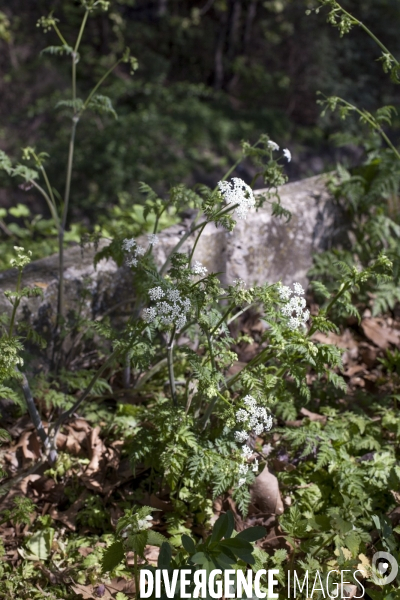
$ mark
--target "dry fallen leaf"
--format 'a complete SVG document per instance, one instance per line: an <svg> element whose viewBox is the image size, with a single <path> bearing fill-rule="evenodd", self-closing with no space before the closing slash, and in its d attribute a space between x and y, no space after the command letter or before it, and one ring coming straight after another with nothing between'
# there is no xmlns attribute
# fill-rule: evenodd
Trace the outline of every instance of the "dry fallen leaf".
<svg viewBox="0 0 400 600"><path fill-rule="evenodd" d="M347 349L352 349L357 347L357 344L352 335L349 329L345 329L342 335L335 334L334 332L330 332L326 334L319 332L314 333L310 339L315 340L325 344L329 344L334 345L340 348Z"/></svg>
<svg viewBox="0 0 400 600"><path fill-rule="evenodd" d="M56 509L52 509L49 513L52 518L61 522L67 526L70 530L75 531L76 529L76 517L79 511L83 506L87 497L89 496L89 490L84 490L80 495L76 501L70 506L68 510L61 512Z"/></svg>
<svg viewBox="0 0 400 600"><path fill-rule="evenodd" d="M305 417L309 418L310 421L315 422L320 422L324 424L325 424L327 420L327 416L321 415L317 413L312 412L305 408L301 408L300 410L300 414Z"/></svg>
<svg viewBox="0 0 400 600"><path fill-rule="evenodd" d="M397 345L400 341L400 331L387 327L382 319L372 318L364 318L361 323L361 326L366 337L381 349L386 349L391 344Z"/></svg>

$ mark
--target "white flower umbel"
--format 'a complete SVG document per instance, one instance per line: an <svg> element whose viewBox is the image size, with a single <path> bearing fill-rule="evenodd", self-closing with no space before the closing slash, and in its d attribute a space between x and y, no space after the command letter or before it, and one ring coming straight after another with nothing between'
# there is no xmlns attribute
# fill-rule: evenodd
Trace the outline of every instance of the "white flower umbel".
<svg viewBox="0 0 400 600"><path fill-rule="evenodd" d="M134 238L125 238L122 243L122 247L123 251L127 254L126 259L126 265L133 267L138 267L138 258L145 255L147 250L145 247L138 245ZM153 246L159 243L159 239L157 235L153 234L148 234L149 249Z"/></svg>
<svg viewBox="0 0 400 600"><path fill-rule="evenodd" d="M236 441L240 443L246 442L249 436L249 434L247 431L243 430L241 431L235 431L234 436Z"/></svg>
<svg viewBox="0 0 400 600"><path fill-rule="evenodd" d="M244 475L246 475L248 471L250 465L242 463L244 464L239 465L239 474Z"/></svg>
<svg viewBox="0 0 400 600"><path fill-rule="evenodd" d="M284 149L283 152L283 154L289 163L291 160L291 153L288 149Z"/></svg>
<svg viewBox="0 0 400 600"><path fill-rule="evenodd" d="M138 257L143 256L147 250L143 247L138 245L134 238L127 239L123 239L122 246L123 250L127 255L126 260L126 264L131 267L137 267L138 263Z"/></svg>
<svg viewBox="0 0 400 600"><path fill-rule="evenodd" d="M159 300L165 296L165 294L161 287L159 286L156 287L151 289L150 289L148 293L149 293L149 296L152 301Z"/></svg>
<svg viewBox="0 0 400 600"><path fill-rule="evenodd" d="M136 246L136 242L134 238L130 238L132 239L124 239L122 243L122 245L123 249L127 252L130 252Z"/></svg>
<svg viewBox="0 0 400 600"><path fill-rule="evenodd" d="M158 319L160 324L167 326L174 326L178 329L182 329L187 321L186 314L190 311L191 303L189 299L185 298L181 298L179 290L171 288L165 292L160 286L158 286L149 290L149 296L152 301L158 301L154 307L147 308L143 310L142 315L143 320L149 323Z"/></svg>
<svg viewBox="0 0 400 600"><path fill-rule="evenodd" d="M305 292L301 284L296 281L293 285L293 291L287 286L282 286L278 287L278 293L281 299L287 302L285 305L281 307L281 312L284 316L289 317L288 326L293 331L298 329L308 321L310 317L310 313L308 309L305 309L306 305L306 300L303 296Z"/></svg>
<svg viewBox="0 0 400 600"><path fill-rule="evenodd" d="M243 424L243 430L233 432L236 441L243 444L241 451L241 457L242 461L239 465L239 475L246 475L249 467L247 463L254 451L247 445L247 441L252 431L258 436L265 432L269 431L272 427L272 418L264 407L257 405L257 400L252 396L248 394L243 399L243 403L247 409L241 408L236 411L236 422ZM258 472L258 462L256 458L252 468L254 472ZM241 476L237 485L240 487L245 482Z"/></svg>
<svg viewBox="0 0 400 600"><path fill-rule="evenodd" d="M275 142L271 140L269 140L266 145L274 151L279 151L279 145Z"/></svg>
<svg viewBox="0 0 400 600"><path fill-rule="evenodd" d="M207 272L208 271L206 267L203 266L201 262L197 261L196 260L192 266L192 268L193 272L197 275L204 276L202 277L206 276Z"/></svg>
<svg viewBox="0 0 400 600"><path fill-rule="evenodd" d="M148 234L148 242L150 246L154 246L159 244L159 237L155 234Z"/></svg>
<svg viewBox="0 0 400 600"><path fill-rule="evenodd" d="M220 193L228 204L237 204L235 211L239 218L245 219L250 208L255 207L255 200L253 192L250 186L245 183L241 178L232 178L231 182L225 181L220 181L218 185Z"/></svg>
<svg viewBox="0 0 400 600"><path fill-rule="evenodd" d="M153 517L149 515L142 519L138 518L138 516L136 513L136 524L130 524L125 527L121 532L121 537L125 539L128 537L130 531L132 530L132 533L138 533L142 531L146 530L152 527L152 523Z"/></svg>
<svg viewBox="0 0 400 600"><path fill-rule="evenodd" d="M242 456L245 458L249 458L253 453L252 449L249 446L245 445L242 448Z"/></svg>

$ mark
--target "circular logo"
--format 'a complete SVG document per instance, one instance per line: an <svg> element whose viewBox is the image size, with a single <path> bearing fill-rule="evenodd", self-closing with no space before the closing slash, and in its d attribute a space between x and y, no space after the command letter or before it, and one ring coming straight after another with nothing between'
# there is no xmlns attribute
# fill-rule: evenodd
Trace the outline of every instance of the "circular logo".
<svg viewBox="0 0 400 600"><path fill-rule="evenodd" d="M395 558L389 553L381 551L374 554L372 561L372 579L375 584L382 586L392 582L396 577L398 573L398 564ZM391 570L389 574L389 567L391 567Z"/></svg>

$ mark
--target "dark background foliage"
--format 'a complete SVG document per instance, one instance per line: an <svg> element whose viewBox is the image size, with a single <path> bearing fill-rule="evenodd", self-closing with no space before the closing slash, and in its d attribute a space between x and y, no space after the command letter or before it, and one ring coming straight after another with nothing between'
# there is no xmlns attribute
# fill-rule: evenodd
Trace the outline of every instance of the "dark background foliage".
<svg viewBox="0 0 400 600"><path fill-rule="evenodd" d="M139 62L139 70L132 78L123 64L107 81L101 92L111 97L119 118L87 114L78 127L76 158L72 187L72 218L89 222L123 196L139 201L138 182L144 180L161 192L182 181L214 183L239 152L241 139L256 140L260 133L267 132L279 145L292 149L293 161L286 167L291 180L332 169L339 158L355 163L361 159L361 151L353 146L335 149L328 137L337 129L337 117L320 118L316 92L339 95L363 108L371 110L388 103L396 104L397 91L376 60L381 52L362 31L355 29L341 41L337 30L327 25L323 14L306 16L305 10L316 5L310 0L113 0L107 13L98 12L89 22L81 49L81 60L78 66L78 96L84 97L99 78L128 45ZM46 34L35 26L39 17L53 11L68 42L73 44L82 14L80 2L72 0L6 0L1 9L0 146L16 159L20 158L22 146L31 145L51 155L46 167L55 186L62 192L69 135L70 114L54 107L59 100L70 97L70 58L39 54L44 47L59 44L54 32ZM394 54L400 57L400 5L396 0L364 1L346 0L343 5L369 26ZM16 189L15 183L1 176L0 204L7 207L16 202L40 202L33 193ZM250 167L244 164L238 174L246 180L251 179ZM357 124L346 121L346 129Z"/></svg>

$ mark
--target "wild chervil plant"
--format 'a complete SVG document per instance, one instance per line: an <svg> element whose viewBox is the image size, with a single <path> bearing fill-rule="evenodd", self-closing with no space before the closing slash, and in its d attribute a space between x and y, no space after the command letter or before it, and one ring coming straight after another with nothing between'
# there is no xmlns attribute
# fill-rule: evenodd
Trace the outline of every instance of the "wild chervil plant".
<svg viewBox="0 0 400 600"><path fill-rule="evenodd" d="M150 494L167 488L173 509L167 519L169 541L151 529L150 508L128 509L119 521L108 551L97 550L86 564L93 582L102 571L121 572L125 552L133 551L136 583L138 555L143 557L145 543L163 545L158 565L167 569L184 565L250 565L258 551L258 565L282 565L286 559L285 549L270 557L250 545L263 533L251 529L234 536L231 514L220 518L210 538L196 544L190 536L190 523L207 523L212 514L212 499L232 489L239 510L245 515L250 501L250 487L266 462L257 439L265 439L278 421L296 415L298 401L305 402L312 396L306 377L313 370L321 390L346 390L346 384L336 371L342 366L339 348L311 340L315 332L339 331L329 317L334 309L359 317L352 296L370 280L389 283L392 262L382 250L360 268L347 261L337 261L337 276L328 289L321 281L314 284L319 294L327 300L324 307L311 316L299 282L286 285L279 282L251 286L251 282L233 281L223 287L216 273L211 273L193 256L199 240L209 222L235 234L236 220L270 202L274 216L291 218L280 204L276 188L286 181L280 159L291 160L290 150L284 149L281 156L278 144L264 135L253 145L243 143L241 158L212 189L200 184L191 189L183 185L173 186L165 199L145 184L141 184L145 197L144 215L153 217L154 227L147 240L135 239L126 226L96 258L111 257L134 271L131 317L120 331L112 328L107 318L84 324L101 337L109 354L99 370L88 373L67 372L63 342L70 333L64 318L63 281L63 251L70 194L76 128L82 115L89 109L114 113L109 99L96 93L115 65L109 69L84 101L77 96L76 72L79 47L88 17L95 8L107 9L109 2L83 0L84 18L74 47L67 44L53 15L41 20L39 24L57 35L62 45L47 50L72 58L72 97L61 104L72 112L72 128L63 206L48 180L44 164L48 157L32 148L25 148L24 159L35 166L15 165L2 153L0 164L10 176L19 176L38 190L46 200L60 239L60 273L58 309L51 341L52 370L34 378L21 358L26 340L46 345L34 332L26 327L17 310L23 298L41 293L39 289L22 287L23 270L30 260L29 253L17 246L12 264L18 271L15 289L7 293L11 314L1 317L0 394L21 403L19 389L43 445L43 457L51 463L53 477L63 472L63 456L57 456L57 436L63 424L95 393L109 385L102 377L108 368L124 369L131 389L142 401L137 404L120 406L118 415L134 470L139 463L148 470L144 485ZM399 478L394 452L383 435L379 441L374 420L325 408L327 424L310 422L292 433L284 430L280 444L299 465L296 475L281 474L281 483L291 489L304 488L296 504L280 521L293 550L291 561L300 548L302 568L326 567L332 559L343 568L356 562L375 508L364 496L367 478L370 493ZM256 355L235 374L230 371L238 357L232 348L240 341L250 342L250 337L233 338L230 325L248 310L256 311L265 326ZM189 229L161 265L155 264L154 247L160 243L159 225L171 209L178 211L189 206L197 213ZM53 400L54 416L45 429L31 389L40 389L44 379ZM258 170L250 184L232 175L238 163L245 158L253 160ZM373 448L380 452L367 464L357 463L354 453ZM388 432L400 426L393 411L384 416ZM263 196L253 194L253 186L260 176L269 191ZM118 60L136 67L128 52ZM134 417L135 427L129 431L126 417ZM310 466L309 455L317 454L317 465ZM333 559L330 547L334 541L338 555ZM53 535L46 520L46 540ZM25 571L15 577L20 586ZM63 561L68 552L59 546ZM173 558L171 547L180 548Z"/></svg>

